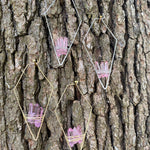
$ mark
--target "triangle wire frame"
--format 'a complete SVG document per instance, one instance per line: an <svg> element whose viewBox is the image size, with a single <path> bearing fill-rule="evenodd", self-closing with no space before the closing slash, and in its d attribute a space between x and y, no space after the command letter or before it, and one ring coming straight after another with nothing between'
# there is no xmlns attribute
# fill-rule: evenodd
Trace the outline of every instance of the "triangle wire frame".
<svg viewBox="0 0 150 150"><path fill-rule="evenodd" d="M16 98L17 100L18 105L21 111L26 124L32 137L34 141L37 141L39 137L40 132L43 124L46 113L51 99L53 91L53 86L46 76L45 75L41 69L38 64L40 62L35 62L35 64L38 68L40 72L46 80L51 87L51 92L48 99L45 109L44 113L43 114L41 124L39 128L36 136L34 135L31 129L27 120L28 117L26 117L25 113L24 113L22 108L20 104L18 95L16 91L16 89L18 85L26 70L29 66L29 64L27 64L23 71L22 72L22 73L19 78L13 90Z"/></svg>
<svg viewBox="0 0 150 150"><path fill-rule="evenodd" d="M76 86L78 90L83 98L83 100L84 98L90 107L90 111L89 116L85 130L84 134L83 134L80 136L84 138L83 139L80 150L84 149L83 148L83 147L85 140L86 134L88 130L91 117L92 113L92 107L91 105L85 97L83 93L79 87L78 85L78 81L74 81L74 83L71 83L67 85L60 98L58 102L54 111L58 122L61 128L65 138L68 146L70 150L72 150L71 145L70 147L69 141L63 128L63 126L61 122L57 113L57 109L65 93L68 88L68 87L72 86ZM72 136L76 138L76 140L81 139L79 136Z"/></svg>
<svg viewBox="0 0 150 150"><path fill-rule="evenodd" d="M90 61L92 64L97 75L99 81L103 89L106 90L108 86L110 78L110 75L112 71L112 68L115 56L117 45L117 38L115 36L109 28L104 21L104 19L105 17L100 16L100 18L95 18L92 23L84 37L82 42L88 55L90 59ZM95 65L94 65L92 57L91 57L89 52L88 51L85 44L85 40L93 25L95 21L99 21L99 23L102 22L110 33L115 40L114 50L113 55L111 60L111 64L109 69L110 71L109 75L106 82L106 86L105 87L101 80L98 76L98 75Z"/></svg>
<svg viewBox="0 0 150 150"><path fill-rule="evenodd" d="M74 1L75 0L71 0L73 4L77 15L79 19L79 24L74 36L72 42L71 40L70 45L67 49L67 53L63 59L61 63L57 55L54 42L52 34L49 23L48 24L48 19L46 14L49 10L54 4L57 0L53 0L52 2L46 10L46 11L42 13L45 17L47 26L48 28L49 33L52 43L52 45L54 49L58 64L59 64L58 67L60 66L64 66L63 65L69 53L74 41L75 41L76 36L79 30L82 23L82 20L79 14L78 10ZM47 5L46 3L45 5Z"/></svg>

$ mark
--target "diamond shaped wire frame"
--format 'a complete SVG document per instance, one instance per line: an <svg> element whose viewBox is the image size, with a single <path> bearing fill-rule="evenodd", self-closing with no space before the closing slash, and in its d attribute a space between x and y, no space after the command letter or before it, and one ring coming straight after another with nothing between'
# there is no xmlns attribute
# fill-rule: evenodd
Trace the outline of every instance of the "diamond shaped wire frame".
<svg viewBox="0 0 150 150"><path fill-rule="evenodd" d="M104 17L100 16L100 18L95 18L88 30L84 37L82 42L87 53L89 58L90 58L90 61L93 66L96 73L99 81L103 89L106 90L108 86L110 78L110 76L112 69L113 64L115 56L117 44L117 39L110 29L108 27L104 21ZM102 81L99 77L99 75L96 67L93 61L93 59L90 54L85 43L87 37L91 29L96 21L102 22L105 27L106 27L107 31L109 31L109 32L113 38L114 38L115 42L113 50L113 53L109 69L109 73L110 72L107 79L106 80L106 84L104 85Z"/></svg>
<svg viewBox="0 0 150 150"><path fill-rule="evenodd" d="M74 5L75 10L78 17L79 23L79 24L75 33L73 37L72 41L68 42L69 44L67 47L67 51L65 55L62 60L62 61L60 60L58 55L57 54L56 45L55 47L53 35L51 31L51 28L48 21L47 14L47 13L50 9L55 3L57 0L53 0L52 2L43 14L45 16L46 22L48 29L52 44L53 50L54 48L55 55L57 59L58 64L58 68L59 66L63 66L63 65L68 55L75 40L77 34L81 25L82 21L77 8L75 3L74 0L71 0L73 5Z"/></svg>
<svg viewBox="0 0 150 150"><path fill-rule="evenodd" d="M52 96L53 90L53 86L46 76L45 75L39 66L38 63L35 62L36 67L37 66L39 71L46 80L50 86L51 88L51 92L50 92L48 100L46 105L45 110L42 117L41 122L41 124L37 132L37 135L35 136L31 129L31 128L28 122L28 118L26 114L24 112L20 103L19 99L20 99L18 94L17 93L17 87L22 78L25 73L26 69L27 70L29 66L29 64L27 64L19 78L13 90L16 98L17 102L22 114L26 124L31 135L34 141L37 141L42 127L45 116L50 102Z"/></svg>
<svg viewBox="0 0 150 150"><path fill-rule="evenodd" d="M82 143L80 143L80 150L82 150L84 145L85 140L87 131L88 131L90 121L92 112L92 107L91 105L85 97L81 90L80 89L78 85L78 81L74 81L76 82L67 85L60 98L58 102L54 111L58 122L64 135L65 139L70 150L72 150L71 146L70 146L69 142L73 142L75 141L70 141L69 137L70 139L70 137L67 136L64 129L63 128L63 124L62 126L61 119L60 120L59 116L57 112L57 110L61 101L62 101L64 95L69 87L74 86L75 86L81 95L82 97L87 103L90 109L89 110L89 116L88 118L86 127L84 131L85 131L84 134L83 134L79 136L72 136L71 139L76 141L77 140L82 140Z"/></svg>

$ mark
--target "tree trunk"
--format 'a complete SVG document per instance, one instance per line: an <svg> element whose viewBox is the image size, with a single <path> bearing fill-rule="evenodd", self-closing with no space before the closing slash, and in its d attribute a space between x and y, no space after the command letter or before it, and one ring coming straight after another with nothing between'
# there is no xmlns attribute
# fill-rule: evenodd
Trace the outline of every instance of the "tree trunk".
<svg viewBox="0 0 150 150"><path fill-rule="evenodd" d="M0 80L1 84L0 89L0 150L64 150L68 148L64 143L64 136L53 111L57 103L65 88L68 84L78 80L80 89L93 108L88 130L83 150L150 150L150 81L150 59L149 47L150 45L150 0L144 0L75 0L75 2L82 20L82 24L77 35L67 59L62 67L54 67L57 62L54 55L50 37L45 17L41 14L44 10L44 0L1 0L0 5L0 62ZM99 13L105 15L105 21L112 31L118 40L117 49L108 88L106 91L102 89L95 72L83 45L82 41L88 29L95 17L99 17ZM38 140L34 141L29 132L20 110L15 96L13 90L24 68L28 63L30 68L26 73L27 79L23 78L17 88L20 98L20 103L24 111L28 108L28 104L35 99L44 109L51 89L46 80L35 66L32 60L39 60L40 57L39 66L53 86L54 91L50 102ZM49 23L51 22L52 32L58 32L61 27L60 35L64 33L71 39L73 39L73 34L79 23L79 19L76 13L75 8L71 0L58 0L52 8L47 14ZM78 93L74 88L70 88L68 95L60 102L59 113L63 121L63 128L70 127L74 122L71 120L76 120L85 127L87 123L88 115L88 107L84 100L78 101ZM96 36L96 26L92 31L91 38ZM105 44L105 40L100 40L101 44ZM48 7L52 0L47 0ZM76 145L73 149L80 149ZM80 113L78 118L76 113ZM108 34L105 30L104 34ZM79 112L75 111L79 108Z"/></svg>

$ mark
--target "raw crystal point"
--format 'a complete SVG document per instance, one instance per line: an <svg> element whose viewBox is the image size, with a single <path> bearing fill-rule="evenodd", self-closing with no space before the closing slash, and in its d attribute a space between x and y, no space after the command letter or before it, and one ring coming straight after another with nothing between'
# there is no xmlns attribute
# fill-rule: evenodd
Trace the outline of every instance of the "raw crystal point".
<svg viewBox="0 0 150 150"><path fill-rule="evenodd" d="M68 38L64 37L65 38L61 37L57 39L55 43L55 48L57 56L58 57L60 57L62 55L66 55L67 53L67 52Z"/></svg>
<svg viewBox="0 0 150 150"><path fill-rule="evenodd" d="M35 120L35 126L39 128L41 125L42 118L43 112L43 108L41 106L40 108L38 107L36 116L37 118Z"/></svg>
<svg viewBox="0 0 150 150"><path fill-rule="evenodd" d="M29 110L28 115L27 119L28 117L27 121L32 124L33 124L37 127L39 128L41 124L43 112L43 108L38 105L40 104L34 104L30 103L29 106Z"/></svg>
<svg viewBox="0 0 150 150"><path fill-rule="evenodd" d="M108 67L108 62L107 61L105 62L101 62L100 67L97 61L95 63L96 71L98 75L99 78L103 78L106 77L107 79L108 75L109 77L110 71Z"/></svg>
<svg viewBox="0 0 150 150"><path fill-rule="evenodd" d="M32 124L34 123L33 117L35 116L35 112L33 112L33 104L31 103L30 102L29 107L28 117L27 121Z"/></svg>
<svg viewBox="0 0 150 150"><path fill-rule="evenodd" d="M74 127L73 129L71 128L68 129L68 138L70 147L72 147L76 144L78 143L81 144L83 139L82 138L82 134L81 127L79 126L76 127L78 128Z"/></svg>

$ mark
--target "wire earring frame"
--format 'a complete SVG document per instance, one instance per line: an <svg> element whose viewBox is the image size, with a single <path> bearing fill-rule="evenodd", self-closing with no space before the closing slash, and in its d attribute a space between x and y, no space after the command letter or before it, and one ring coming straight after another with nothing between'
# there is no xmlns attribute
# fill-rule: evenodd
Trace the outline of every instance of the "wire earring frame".
<svg viewBox="0 0 150 150"><path fill-rule="evenodd" d="M78 81L74 81L76 82L67 85L60 98L56 106L55 111L54 111L58 122L60 126L66 140L68 146L70 150L72 150L73 145L79 143L81 144L80 150L82 150L84 145L86 135L88 130L91 117L92 113L92 107L91 105L85 97L81 90L80 89L78 85ZM89 109L89 116L87 121L87 125L86 125L84 134L80 133L81 134L72 134L67 136L63 128L63 126L61 122L58 114L57 113L57 108L58 108L61 101L65 93L70 86L75 86L78 90L85 101L88 103L90 111ZM77 126L77 128L74 127L73 129L69 128L68 131L68 133L74 132L73 130L77 130L75 132L77 133L81 132L78 130L80 130L79 128L81 127Z"/></svg>
<svg viewBox="0 0 150 150"><path fill-rule="evenodd" d="M82 42L87 53L89 58L90 58L90 61L93 66L96 73L99 81L103 89L106 90L108 86L110 78L110 75L111 73L114 60L117 46L117 39L110 29L109 28L104 21L104 17L100 16L100 18L95 18L88 30L84 37ZM98 71L99 71L103 72L104 71L99 69L101 69L98 65L99 70L97 69L93 61L93 59L90 54L87 48L86 47L85 42L86 38L92 27L96 21L99 21L99 23L102 22L106 28L115 40L114 51L112 57L110 66L109 70L106 70L108 74L107 76L106 85L104 85L102 81L99 76L100 76Z"/></svg>
<svg viewBox="0 0 150 150"><path fill-rule="evenodd" d="M35 65L39 68L38 69L43 76L46 80L50 86L51 88L51 92L48 99L45 109L45 110L42 117L27 117L27 116L24 112L20 103L19 100L20 99L17 93L17 87L22 78L25 73L25 72L29 66L29 64L27 64L23 71L22 72L22 73L19 78L13 90L17 101L19 107L24 119L27 126L32 137L34 141L37 141L39 137L40 132L43 124L46 113L51 99L53 91L53 86L46 76L45 75L41 69L38 64L39 62L40 61L36 62L34 60ZM38 130L37 135L35 136L32 131L30 126L29 125L28 121L30 120L34 120L36 119L41 119L41 123Z"/></svg>
<svg viewBox="0 0 150 150"><path fill-rule="evenodd" d="M82 21L77 8L75 3L74 0L71 0L73 4L77 15L79 19L79 24L75 33L73 39L70 43L70 46L69 44L67 48L66 46L68 45L65 44L65 42L60 45L56 46L55 45L52 34L50 26L48 22L47 13L54 4L55 4L56 0L53 0L52 2L46 10L46 11L42 13L44 16L46 20L47 27L48 27L49 34L51 39L53 48L55 53L56 59L57 57L58 67L60 66L64 66L63 65L68 55L75 40L77 34L80 28ZM64 52L61 52L65 55L62 61L60 61L59 56L57 52L57 48L56 47L66 47L66 50L64 54ZM45 7L47 5L46 1L45 3ZM64 41L62 40L64 39L60 40L60 41ZM58 43L60 43L59 40Z"/></svg>

